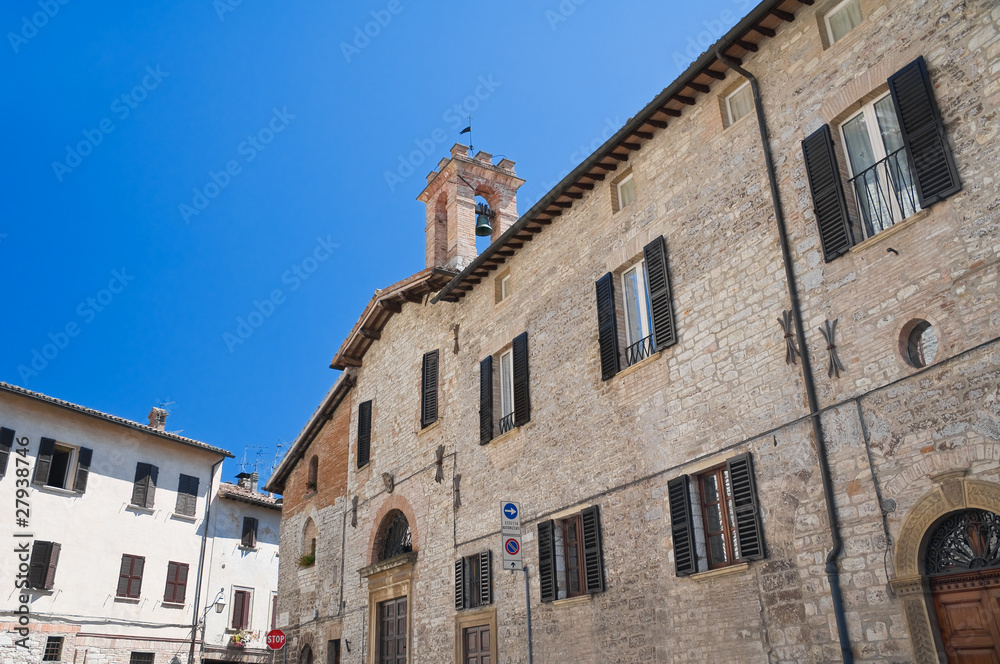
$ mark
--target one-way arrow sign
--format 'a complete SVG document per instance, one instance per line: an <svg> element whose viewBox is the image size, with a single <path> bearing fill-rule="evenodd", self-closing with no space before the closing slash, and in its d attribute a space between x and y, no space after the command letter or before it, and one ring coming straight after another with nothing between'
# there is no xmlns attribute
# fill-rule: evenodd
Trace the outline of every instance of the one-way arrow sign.
<svg viewBox="0 0 1000 664"><path fill-rule="evenodd" d="M520 511L518 502L503 501L501 505L501 530L503 546L502 551L502 568L508 570L522 570Z"/></svg>

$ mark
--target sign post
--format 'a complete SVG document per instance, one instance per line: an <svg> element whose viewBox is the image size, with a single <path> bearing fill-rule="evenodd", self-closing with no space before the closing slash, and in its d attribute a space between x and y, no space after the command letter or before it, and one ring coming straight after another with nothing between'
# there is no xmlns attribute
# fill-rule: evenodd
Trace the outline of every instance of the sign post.
<svg viewBox="0 0 1000 664"><path fill-rule="evenodd" d="M502 501L501 506L502 567L506 570L519 570L523 569L521 549L521 532L519 504L511 501Z"/></svg>

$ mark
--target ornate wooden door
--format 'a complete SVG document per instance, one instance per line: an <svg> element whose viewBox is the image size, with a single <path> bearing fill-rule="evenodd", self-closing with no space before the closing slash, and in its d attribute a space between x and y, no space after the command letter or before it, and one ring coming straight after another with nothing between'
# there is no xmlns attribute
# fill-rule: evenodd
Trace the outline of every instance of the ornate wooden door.
<svg viewBox="0 0 1000 664"><path fill-rule="evenodd" d="M933 595L944 646L950 662L958 664L1000 664L1000 581L995 569L989 573L971 573L935 579L933 583Z"/></svg>
<svg viewBox="0 0 1000 664"><path fill-rule="evenodd" d="M386 601L379 604L379 664L406 664L407 660L407 597L402 597Z"/></svg>
<svg viewBox="0 0 1000 664"><path fill-rule="evenodd" d="M463 629L463 664L493 664L491 657L491 637L489 625L483 625Z"/></svg>

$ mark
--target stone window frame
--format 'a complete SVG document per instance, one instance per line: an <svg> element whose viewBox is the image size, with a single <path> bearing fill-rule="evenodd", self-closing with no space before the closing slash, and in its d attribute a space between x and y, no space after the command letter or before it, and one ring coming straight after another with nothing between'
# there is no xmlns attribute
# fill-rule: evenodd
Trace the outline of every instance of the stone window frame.
<svg viewBox="0 0 1000 664"><path fill-rule="evenodd" d="M737 124L740 120L753 114L752 89L748 80L738 80L732 88L724 94L719 96L722 106L724 126L727 128ZM738 94L745 90L749 90L751 95L751 109L738 117L734 117L731 101Z"/></svg>
<svg viewBox="0 0 1000 664"><path fill-rule="evenodd" d="M858 27L866 20L866 15L861 6L863 1L859 0L831 0L828 6L821 9L817 14L817 19L823 51L846 39ZM832 28L829 19L852 2L856 2L861 16L861 23L853 27L839 39L834 40Z"/></svg>
<svg viewBox="0 0 1000 664"><path fill-rule="evenodd" d="M495 304L498 305L503 302L509 301L513 293L510 266L495 276L494 280L494 284ZM503 291L505 282L509 285L506 296Z"/></svg>
<svg viewBox="0 0 1000 664"><path fill-rule="evenodd" d="M624 206L620 205L619 194L620 185L631 179L633 182L633 187L635 187L635 182L632 166L626 168L611 181L610 185L612 208L612 213L617 213L628 207L634 206L638 199L638 193L636 189L634 199L628 204Z"/></svg>

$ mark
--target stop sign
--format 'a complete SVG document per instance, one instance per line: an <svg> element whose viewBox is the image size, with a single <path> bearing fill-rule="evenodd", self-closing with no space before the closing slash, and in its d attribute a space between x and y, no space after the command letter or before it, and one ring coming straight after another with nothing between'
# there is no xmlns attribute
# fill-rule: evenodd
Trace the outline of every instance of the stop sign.
<svg viewBox="0 0 1000 664"><path fill-rule="evenodd" d="M273 650L278 650L285 646L286 638L284 632L278 629L274 629L269 632L266 637L266 643L268 647Z"/></svg>

